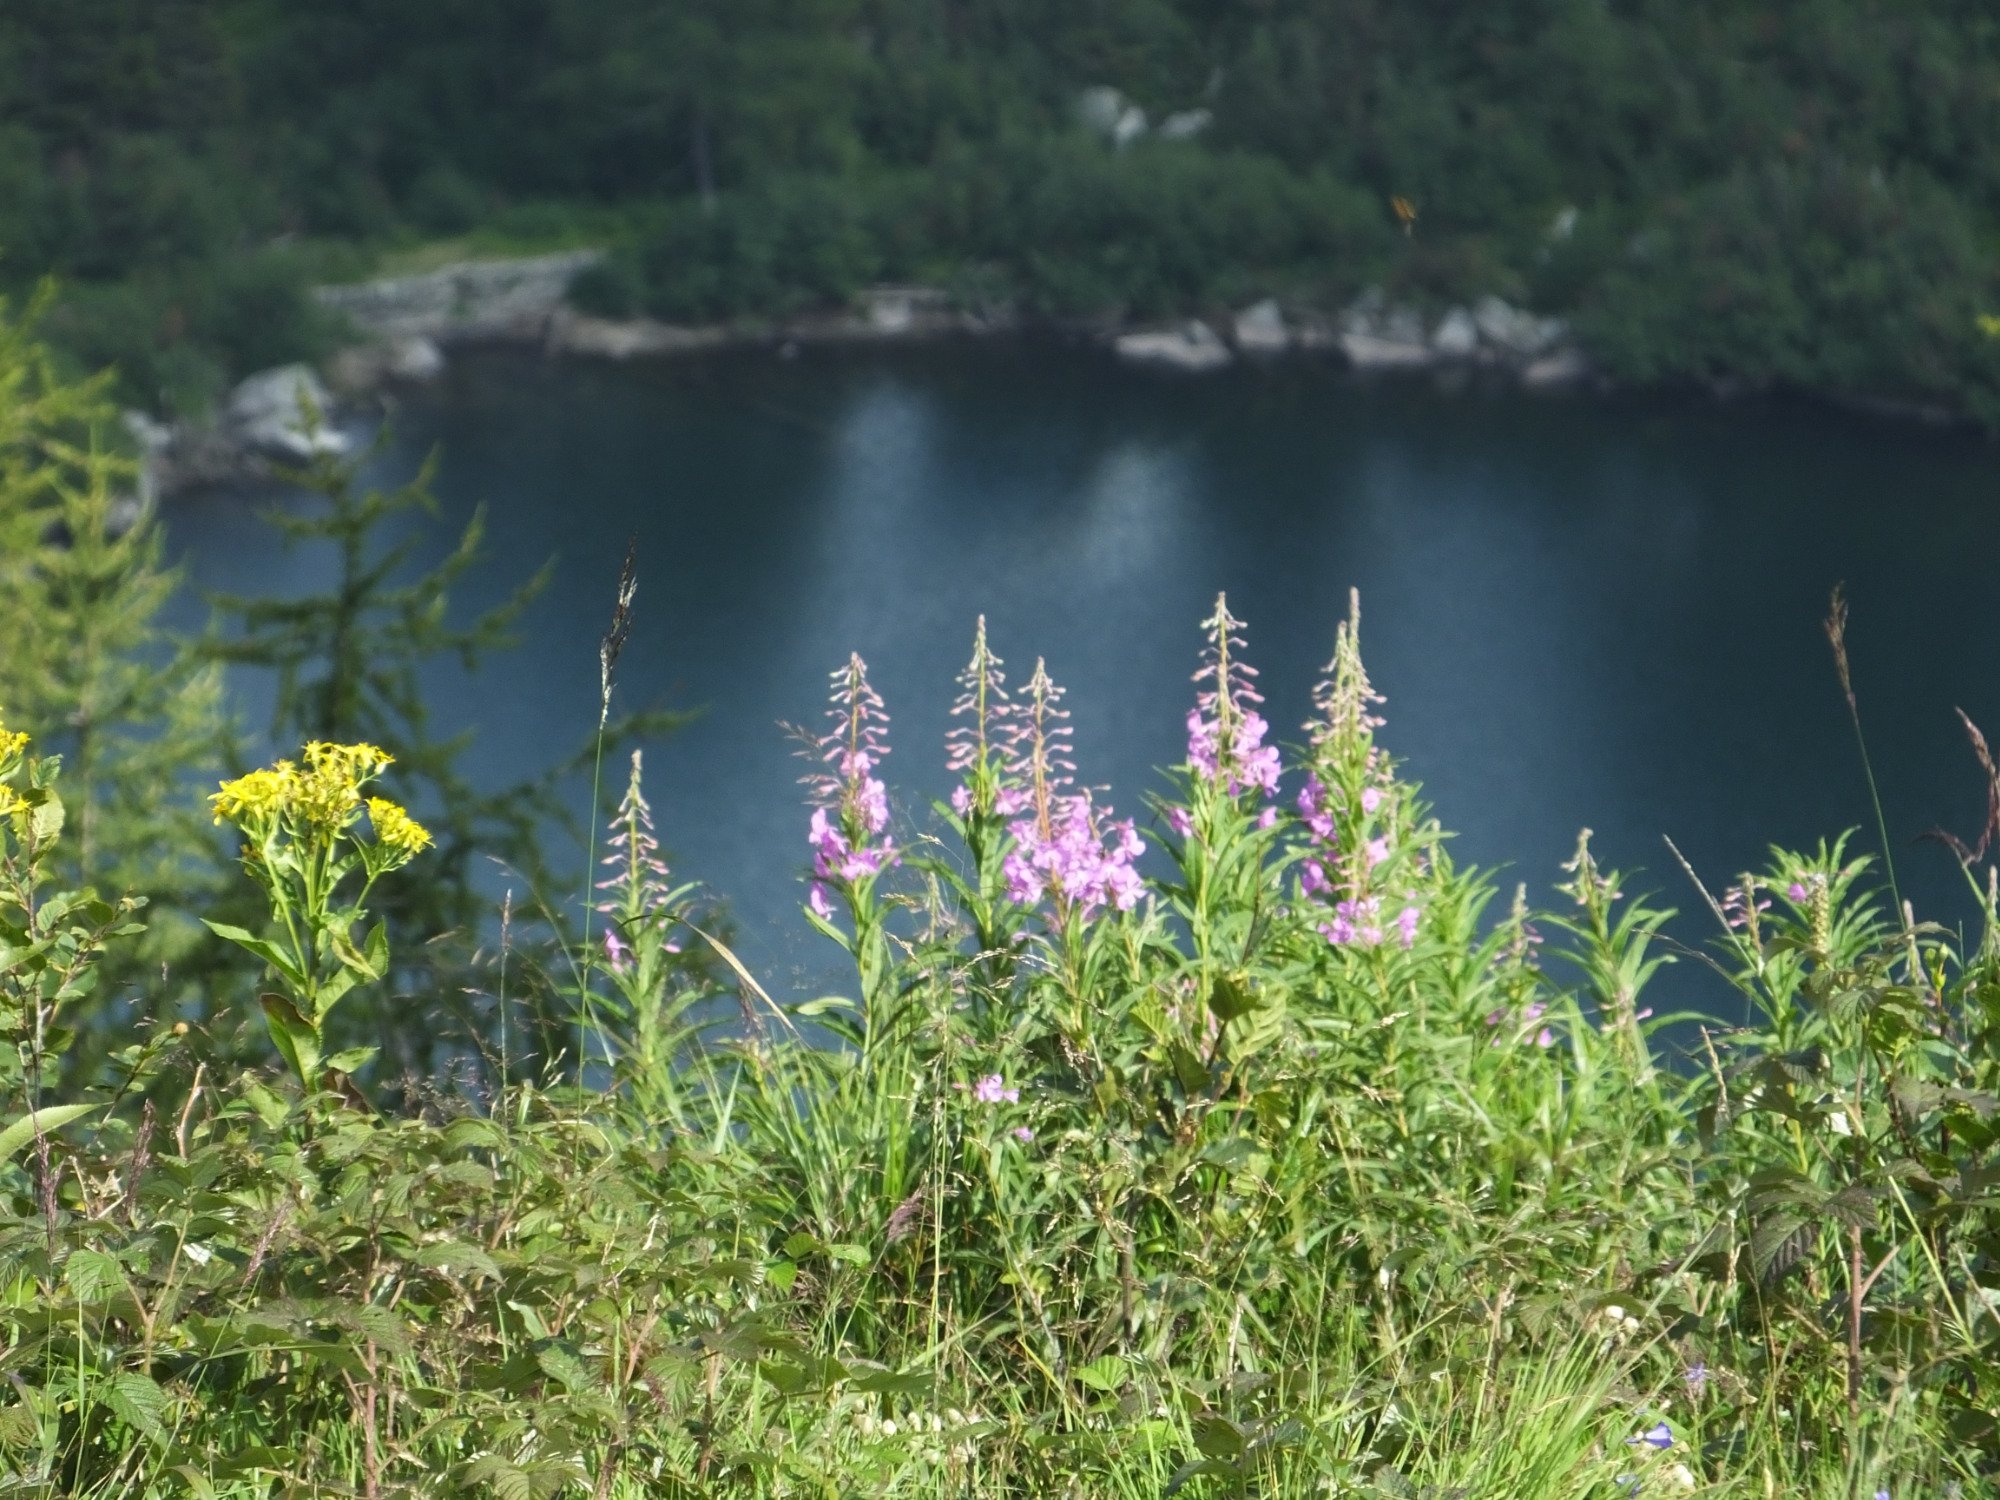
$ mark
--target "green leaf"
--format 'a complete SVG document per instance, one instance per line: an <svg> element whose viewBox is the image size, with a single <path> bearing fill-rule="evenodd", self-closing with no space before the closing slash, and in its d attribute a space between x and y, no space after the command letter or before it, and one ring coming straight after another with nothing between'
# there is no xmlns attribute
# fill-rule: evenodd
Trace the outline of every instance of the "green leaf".
<svg viewBox="0 0 2000 1500"><path fill-rule="evenodd" d="M297 987L304 988L305 977L296 966L292 959L274 944L234 925L217 922L204 918L204 924L216 935L234 943L263 960Z"/></svg>
<svg viewBox="0 0 2000 1500"><path fill-rule="evenodd" d="M496 1281L501 1280L501 1272L489 1254L482 1247L458 1241L445 1241L424 1246L416 1258L418 1264L427 1268L461 1274L470 1273Z"/></svg>
<svg viewBox="0 0 2000 1500"><path fill-rule="evenodd" d="M1237 1424L1218 1414L1210 1413L1198 1416L1192 1422L1192 1432L1196 1446L1205 1458L1221 1461L1233 1461L1241 1456L1247 1443L1243 1431Z"/></svg>
<svg viewBox="0 0 2000 1500"><path fill-rule="evenodd" d="M324 1065L330 1070L344 1074L352 1074L368 1064L378 1053L380 1049L373 1047L356 1047L343 1050L328 1057Z"/></svg>
<svg viewBox="0 0 2000 1500"><path fill-rule="evenodd" d="M19 1449L37 1445L40 1434L39 1424L33 1412L26 1405L15 1404L0 1409L0 1447Z"/></svg>
<svg viewBox="0 0 2000 1500"><path fill-rule="evenodd" d="M378 967L369 957L356 947L345 933L337 930L329 933L331 948L341 963L364 979L373 982L381 979L386 971L386 966Z"/></svg>
<svg viewBox="0 0 2000 1500"><path fill-rule="evenodd" d="M39 1133L46 1134L102 1108L95 1104L48 1105L14 1120L0 1130L0 1161L8 1160Z"/></svg>
<svg viewBox="0 0 2000 1500"><path fill-rule="evenodd" d="M488 1454L476 1459L467 1468L464 1476L466 1484L485 1487L499 1500L534 1500L534 1486L528 1474L498 1455Z"/></svg>
<svg viewBox="0 0 2000 1500"><path fill-rule="evenodd" d="M33 807L29 815L29 825L32 836L37 844L45 845L61 832L65 819L64 808L59 796L49 788Z"/></svg>
<svg viewBox="0 0 2000 1500"><path fill-rule="evenodd" d="M136 1372L122 1371L114 1375L101 1390L105 1405L123 1422L155 1443L164 1445L169 1439L164 1419L169 1409L169 1400L165 1392L148 1376Z"/></svg>
<svg viewBox="0 0 2000 1500"><path fill-rule="evenodd" d="M116 1292L126 1284L126 1271L117 1259L100 1251L79 1248L71 1253L64 1265L64 1279L82 1302L96 1302Z"/></svg>
<svg viewBox="0 0 2000 1500"><path fill-rule="evenodd" d="M275 1044L298 1078L309 1087L314 1086L320 1069L320 1044L318 1029L308 1022L286 997L267 992L259 997L266 1016L268 1029Z"/></svg>
<svg viewBox="0 0 2000 1500"><path fill-rule="evenodd" d="M1123 1389L1130 1377L1130 1364L1120 1356L1107 1354L1073 1370L1073 1377L1088 1388L1102 1392L1113 1393Z"/></svg>

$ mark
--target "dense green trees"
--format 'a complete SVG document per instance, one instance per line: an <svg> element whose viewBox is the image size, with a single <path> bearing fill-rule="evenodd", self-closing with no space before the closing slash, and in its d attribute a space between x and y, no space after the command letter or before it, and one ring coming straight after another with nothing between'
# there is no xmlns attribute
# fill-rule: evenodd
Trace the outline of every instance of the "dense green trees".
<svg viewBox="0 0 2000 1500"><path fill-rule="evenodd" d="M1266 292L1329 300L1375 280L1428 304L1490 290L1578 316L1613 369L1635 378L1747 377L2000 408L1969 314L2000 303L1993 266L2000 163L1980 147L2000 130L2000 20L1969 0L1816 0L1780 9L1739 0L1494 0L1480 5L1370 0L504 0L296 7L265 0L24 0L0 17L0 239L13 277L59 270L73 288L52 329L85 359L118 358L132 396L163 407L200 407L230 375L322 340L299 295L336 243L583 224L628 252L594 289L600 305L700 317L834 300L872 276L918 276L1011 297L1031 310L1149 313ZM1212 111L1201 138L1112 149L1076 124L1078 94L1108 84L1149 112ZM1417 234L1396 234L1389 195L1418 203Z"/></svg>

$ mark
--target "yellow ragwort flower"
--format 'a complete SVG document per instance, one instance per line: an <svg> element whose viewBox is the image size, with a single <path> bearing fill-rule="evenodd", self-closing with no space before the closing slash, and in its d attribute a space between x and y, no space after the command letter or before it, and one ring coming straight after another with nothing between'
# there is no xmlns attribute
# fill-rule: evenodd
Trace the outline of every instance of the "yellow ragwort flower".
<svg viewBox="0 0 2000 1500"><path fill-rule="evenodd" d="M12 787L0 782L0 819L27 811L28 805Z"/></svg>
<svg viewBox="0 0 2000 1500"><path fill-rule="evenodd" d="M307 744L304 751L305 762L311 771L341 778L354 785L373 778L393 762L394 758L378 747L366 743L343 745L315 741Z"/></svg>
<svg viewBox="0 0 2000 1500"><path fill-rule="evenodd" d="M4 719L0 719L0 764L21 754L29 743L30 737L27 732L11 732L5 729Z"/></svg>
<svg viewBox="0 0 2000 1500"><path fill-rule="evenodd" d="M228 821L241 828L261 825L282 815L290 809L299 792L299 778L296 767L288 760L280 760L272 767L251 772L234 780L221 783L219 791L211 796L216 823Z"/></svg>
<svg viewBox="0 0 2000 1500"><path fill-rule="evenodd" d="M400 806L385 799L371 797L366 805L379 843L409 856L431 845L431 835Z"/></svg>
<svg viewBox="0 0 2000 1500"><path fill-rule="evenodd" d="M369 744L340 745L314 741L305 746L304 756L308 769L301 779L294 809L307 821L328 830L344 827L357 816L361 806L359 787L392 762L392 756Z"/></svg>

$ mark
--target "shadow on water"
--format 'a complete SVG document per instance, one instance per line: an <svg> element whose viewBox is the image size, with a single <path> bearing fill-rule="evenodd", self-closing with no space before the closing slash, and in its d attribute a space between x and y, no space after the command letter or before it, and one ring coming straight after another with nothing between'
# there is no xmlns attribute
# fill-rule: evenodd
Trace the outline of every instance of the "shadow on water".
<svg viewBox="0 0 2000 1500"><path fill-rule="evenodd" d="M703 881L733 903L744 955L780 994L827 983L826 952L797 918L805 822L784 722L809 722L823 700L826 673L859 649L896 718L889 777L913 832L948 788L940 753L953 683L981 611L1017 682L1041 655L1069 692L1084 778L1136 813L1159 765L1175 760L1205 609L1220 588L1247 621L1275 725L1297 725L1351 583L1362 589L1367 662L1388 699L1386 740L1458 835L1455 852L1546 899L1585 824L1602 859L1684 912L1678 935L1699 943L1711 922L1661 841L1669 835L1717 892L1774 843L1801 845L1873 820L1820 626L1830 586L1844 578L1854 606L1853 665L1905 890L1925 914L1956 923L1972 912L1947 854L1911 841L1937 824L1971 831L1984 793L1952 708L2000 729L1994 450L1982 441L1792 404L1571 398L1377 383L1302 363L1181 381L1123 369L1096 351L996 343L888 351L811 350L791 362L760 352L624 367L478 353L402 401L382 477L403 478L433 444L444 449L438 487L448 521L489 505L492 559L465 593L468 607L494 601L553 552L561 561L515 656L473 678L442 671L433 685L439 725L476 727L475 770L498 784L569 754L595 721L596 649L627 536L637 532L641 572L635 633L619 672L626 703L708 708L704 719L648 755L649 789L680 877ZM244 496L212 493L178 503L169 526L200 584L239 591L307 589L310 564L247 523ZM1683 963L1653 1003L1731 1012L1718 981Z"/></svg>

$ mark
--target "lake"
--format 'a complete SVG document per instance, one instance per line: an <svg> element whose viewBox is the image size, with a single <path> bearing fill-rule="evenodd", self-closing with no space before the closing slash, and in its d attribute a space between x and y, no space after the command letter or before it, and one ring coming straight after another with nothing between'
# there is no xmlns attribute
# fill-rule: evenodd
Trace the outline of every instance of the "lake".
<svg viewBox="0 0 2000 1500"><path fill-rule="evenodd" d="M1974 835L1985 795L1953 706L2000 732L1997 451L1983 440L1793 403L1553 396L1407 380L1362 382L1329 365L1290 363L1187 380L1127 369L1097 350L1004 340L971 346L742 352L631 367L469 353L433 387L402 395L376 478L401 480L434 445L443 455L435 489L452 524L487 505L492 544L464 602L491 602L553 555L554 582L525 619L521 647L473 677L442 669L433 684L437 727L475 729L474 769L496 784L573 754L596 725L597 655L627 537L636 537L640 581L632 640L619 667L619 704L704 709L698 722L647 751L647 787L677 874L729 899L749 958L776 991L822 984L829 951L799 921L806 815L783 722L816 723L829 671L858 649L895 718L889 781L913 830L950 786L941 757L948 709L979 612L1017 684L1041 656L1069 693L1083 778L1138 814L1157 767L1179 759L1202 619L1219 589L1243 619L1279 731L1299 724L1353 584L1362 591L1364 656L1387 703L1383 741L1427 791L1462 860L1501 866L1545 900L1584 825L1601 856L1687 912L1699 903L1661 841L1671 836L1717 891L1774 843L1803 844L1873 819L1821 625L1832 584L1847 581L1856 682L1903 882L1930 914L1963 921L1972 909L1948 854L1915 838L1936 824ZM244 522L251 496L216 491L174 502L169 533L203 586L297 592L325 579L324 565ZM1717 983L1682 964L1669 998L1727 1010Z"/></svg>

